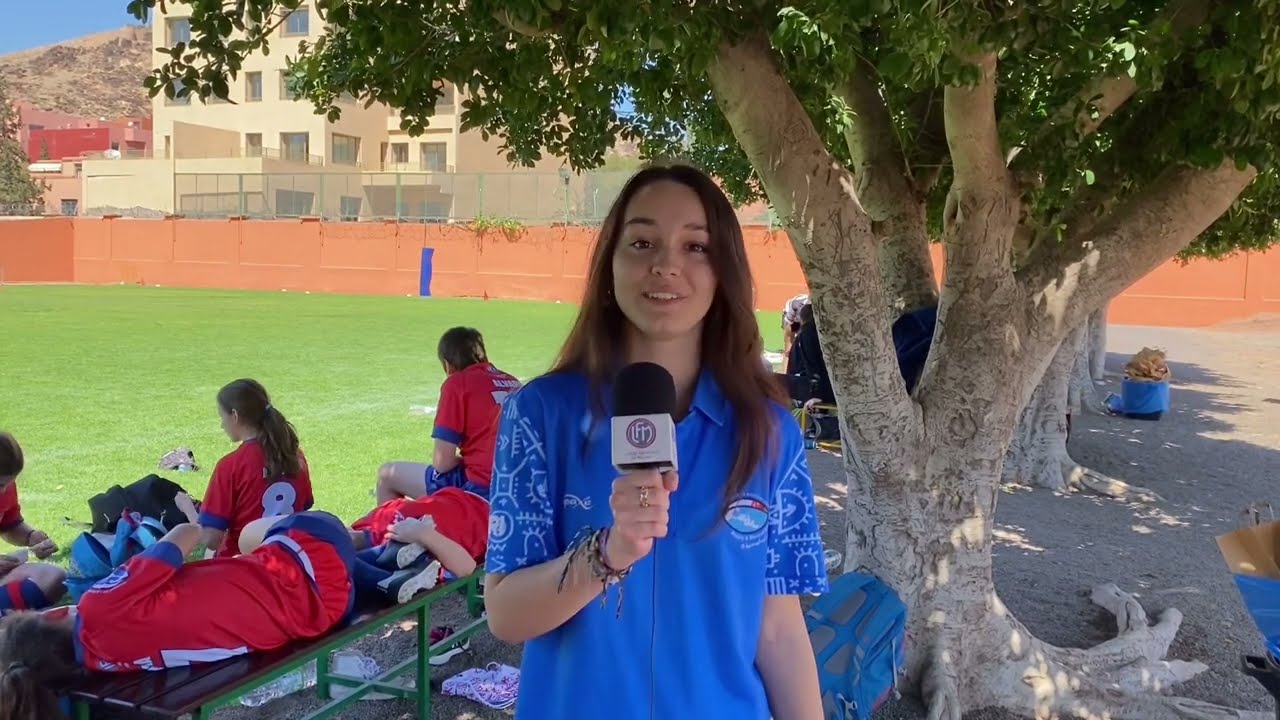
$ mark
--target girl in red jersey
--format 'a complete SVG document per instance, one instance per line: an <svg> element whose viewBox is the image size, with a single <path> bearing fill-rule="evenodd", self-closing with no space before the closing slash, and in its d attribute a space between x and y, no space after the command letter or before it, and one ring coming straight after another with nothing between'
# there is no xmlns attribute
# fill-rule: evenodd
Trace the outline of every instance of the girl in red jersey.
<svg viewBox="0 0 1280 720"><path fill-rule="evenodd" d="M220 460L214 470L200 512L201 544L216 551L216 557L234 557L239 546L238 537L249 522L265 517L285 515L310 509L313 503L312 487L305 457L300 448L296 430L272 404L266 389L254 379L239 379L222 388L216 399L223 429L231 440L241 443L237 449Z"/></svg>
<svg viewBox="0 0 1280 720"><path fill-rule="evenodd" d="M0 553L0 615L12 610L39 609L51 605L65 594L65 570L52 564L26 562L29 555L44 559L54 554L58 548L46 533L33 527L24 519L18 495L17 479L24 469L24 457L21 447L13 436L6 432L0 432L0 539L25 549L14 553Z"/></svg>

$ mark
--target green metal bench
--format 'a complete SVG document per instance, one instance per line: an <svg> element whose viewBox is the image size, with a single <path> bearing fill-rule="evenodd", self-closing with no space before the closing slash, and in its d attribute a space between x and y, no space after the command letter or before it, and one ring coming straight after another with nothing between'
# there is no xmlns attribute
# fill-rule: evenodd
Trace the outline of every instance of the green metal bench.
<svg viewBox="0 0 1280 720"><path fill-rule="evenodd" d="M97 673L67 690L77 720L103 717L118 718L177 718L188 715L194 720L210 719L214 711L233 702L252 691L315 661L316 665L316 690L322 699L328 699L333 685L352 689L348 695L330 701L304 718L308 720L332 717L372 691L416 702L418 720L429 720L431 713L430 659L441 654L487 627L480 587L483 569L434 589L405 604L361 614L355 622L322 638L294 644L269 653L257 653L217 662L161 671L122 674ZM329 655L381 630L389 624L407 618L416 618L418 653L370 680L330 672ZM471 621L433 646L429 640L433 604L454 592L464 594ZM411 688L394 681L413 671L415 684Z"/></svg>

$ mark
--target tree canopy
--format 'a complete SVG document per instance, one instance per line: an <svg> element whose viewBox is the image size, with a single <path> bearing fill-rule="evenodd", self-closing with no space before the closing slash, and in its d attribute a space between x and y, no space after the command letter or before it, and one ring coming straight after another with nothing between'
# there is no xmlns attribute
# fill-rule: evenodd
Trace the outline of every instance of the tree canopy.
<svg viewBox="0 0 1280 720"><path fill-rule="evenodd" d="M1276 119L1280 109L1280 44L1271 28L1280 27L1280 4L1191 0L1051 0L1044 2L938 4L929 0L816 0L786 4L761 0L707 3L654 0L632 4L559 0L393 3L358 0L316 0L327 27L321 40L288 48L295 87L323 113L337 118L343 92L399 108L403 129L416 134L429 125L444 80L464 89L462 125L503 137L510 162L527 165L549 152L579 169L598 167L617 138L638 140L646 157L684 156L719 176L738 202L763 198L762 185L712 96L706 71L721 43L757 34L768 37L788 82L834 155L851 168L900 165L907 182L864 182L864 205L875 206L876 185L888 193L909 189L928 199L934 237L938 237L951 169L942 124L941 87L974 82L978 70L962 58L981 47L999 54L997 109L1001 145L1012 152L1030 223L1037 233L1060 235L1070 223L1114 204L1175 161L1209 168L1228 156L1262 171L1245 196L1187 251L1212 255L1268 244L1274 235ZM170 60L146 81L152 91L224 97L247 54L281 50L270 34L300 0L185 0L191 11L191 41L169 49ZM850 129L882 121L893 158L880 158ZM156 7L156 0L131 0L128 10L142 20ZM635 113L621 116L615 108L625 96Z"/></svg>
<svg viewBox="0 0 1280 720"><path fill-rule="evenodd" d="M0 205L24 206L38 203L42 198L44 189L41 183L32 177L28 168L29 161L25 150L18 141L21 118L18 111L11 103L8 96L7 86L0 77Z"/></svg>

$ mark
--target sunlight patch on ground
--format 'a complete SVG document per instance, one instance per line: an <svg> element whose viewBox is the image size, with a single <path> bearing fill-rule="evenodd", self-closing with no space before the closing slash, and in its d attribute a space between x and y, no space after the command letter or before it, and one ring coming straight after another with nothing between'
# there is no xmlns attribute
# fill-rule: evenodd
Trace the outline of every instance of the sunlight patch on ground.
<svg viewBox="0 0 1280 720"><path fill-rule="evenodd" d="M1031 552L1044 552L1045 548L1032 543L1026 535L1025 528L1013 526L997 526L992 530L993 539L999 544Z"/></svg>

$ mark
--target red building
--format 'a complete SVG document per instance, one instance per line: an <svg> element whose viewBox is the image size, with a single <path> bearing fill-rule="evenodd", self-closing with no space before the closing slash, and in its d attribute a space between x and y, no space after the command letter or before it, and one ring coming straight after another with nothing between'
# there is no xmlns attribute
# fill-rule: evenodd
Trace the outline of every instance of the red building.
<svg viewBox="0 0 1280 720"><path fill-rule="evenodd" d="M61 113L42 111L25 103L17 103L22 119L20 138L26 148L29 160L33 162L61 160L101 154L112 150L119 151L122 157L139 157L148 155L151 141L151 122L149 118L121 118L114 120L83 118Z"/></svg>

